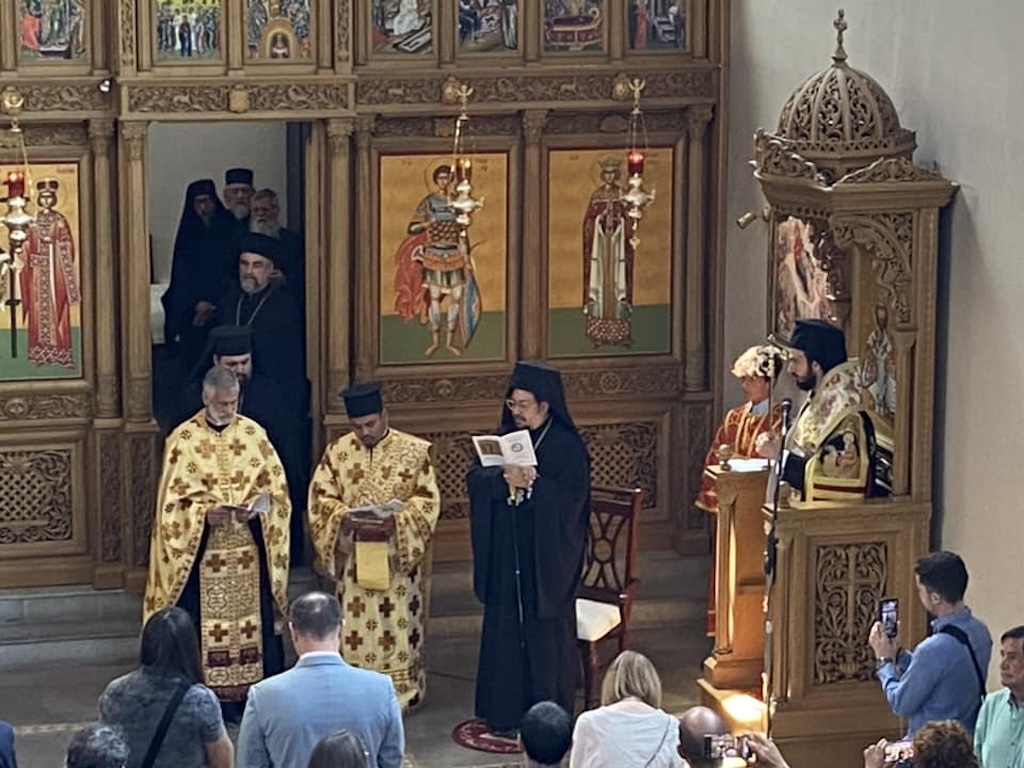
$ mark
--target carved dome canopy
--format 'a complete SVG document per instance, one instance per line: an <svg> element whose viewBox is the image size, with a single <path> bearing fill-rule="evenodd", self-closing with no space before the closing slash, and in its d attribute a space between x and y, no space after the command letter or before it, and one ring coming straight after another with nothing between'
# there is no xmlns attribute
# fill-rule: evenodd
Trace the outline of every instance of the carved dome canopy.
<svg viewBox="0 0 1024 768"><path fill-rule="evenodd" d="M831 66L811 76L794 91L783 107L775 136L789 144L792 151L813 162L835 179L854 169L863 167L880 158L902 156L910 158L916 146L915 133L901 126L893 102L879 83L867 74L849 66L843 44L843 34L848 27L841 9L834 25L838 33L838 44Z"/></svg>

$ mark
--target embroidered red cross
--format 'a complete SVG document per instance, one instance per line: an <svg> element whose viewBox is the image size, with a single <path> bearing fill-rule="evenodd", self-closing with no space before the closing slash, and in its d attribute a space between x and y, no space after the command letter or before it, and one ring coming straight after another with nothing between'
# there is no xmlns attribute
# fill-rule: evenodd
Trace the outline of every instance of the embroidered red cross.
<svg viewBox="0 0 1024 768"><path fill-rule="evenodd" d="M361 464L357 463L347 472L347 478L353 483L357 483L365 477L365 472L361 469Z"/></svg>
<svg viewBox="0 0 1024 768"><path fill-rule="evenodd" d="M245 635L247 639L251 640L256 632L258 627L251 622L251 620L247 620L245 624L240 629L241 633Z"/></svg>
<svg viewBox="0 0 1024 768"><path fill-rule="evenodd" d="M237 487L238 486L242 486L245 482L245 475L240 469L235 471L235 472L230 479L230 482Z"/></svg>
<svg viewBox="0 0 1024 768"><path fill-rule="evenodd" d="M200 442L196 450L204 459L210 459L215 453L215 448L212 442L208 439L202 439Z"/></svg>
<svg viewBox="0 0 1024 768"><path fill-rule="evenodd" d="M232 442L229 447L232 451L236 457L241 456L245 449L245 445L236 437Z"/></svg>
<svg viewBox="0 0 1024 768"><path fill-rule="evenodd" d="M239 563L243 569L247 569L255 563L255 558L251 551L245 550L239 556Z"/></svg>
<svg viewBox="0 0 1024 768"><path fill-rule="evenodd" d="M349 646L352 651L357 651L360 646L364 644L364 640L360 636L357 631L353 630L345 639L345 643Z"/></svg>
<svg viewBox="0 0 1024 768"><path fill-rule="evenodd" d="M385 597L383 601L380 603L379 612L386 618L390 618L391 613L394 611L396 606L391 602L389 597Z"/></svg>
<svg viewBox="0 0 1024 768"><path fill-rule="evenodd" d="M221 568L227 564L218 554L214 553L207 562L207 565L213 573L217 573L221 571Z"/></svg>
<svg viewBox="0 0 1024 768"><path fill-rule="evenodd" d="M396 646L396 639L390 631L385 631L381 638L381 646L385 652L390 652Z"/></svg>
<svg viewBox="0 0 1024 768"><path fill-rule="evenodd" d="M412 479L414 475L411 471L407 469L403 469L399 474L399 478L404 481L408 481Z"/></svg>
<svg viewBox="0 0 1024 768"><path fill-rule="evenodd" d="M354 618L358 618L362 615L363 611L366 606L360 597L357 596L347 603L346 608L349 614Z"/></svg>
<svg viewBox="0 0 1024 768"><path fill-rule="evenodd" d="M171 492L176 496L183 496L189 491L189 483L183 479L178 479L170 487Z"/></svg>
<svg viewBox="0 0 1024 768"><path fill-rule="evenodd" d="M213 628L209 631L211 635L217 643L222 642L223 638L230 634L228 630L223 628L220 624L215 624Z"/></svg>

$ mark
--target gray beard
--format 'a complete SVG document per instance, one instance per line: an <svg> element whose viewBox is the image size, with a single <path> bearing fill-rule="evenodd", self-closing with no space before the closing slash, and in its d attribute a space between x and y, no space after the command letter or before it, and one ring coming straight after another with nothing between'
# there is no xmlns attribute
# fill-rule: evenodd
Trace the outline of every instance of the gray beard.
<svg viewBox="0 0 1024 768"><path fill-rule="evenodd" d="M233 416L227 419L221 419L217 418L207 410L206 415L206 419L211 425L221 427L226 426L230 424L234 417Z"/></svg>
<svg viewBox="0 0 1024 768"><path fill-rule="evenodd" d="M260 291L261 289L257 282L251 278L242 278L240 281L241 290L248 295L252 295Z"/></svg>
<svg viewBox="0 0 1024 768"><path fill-rule="evenodd" d="M282 227L280 223L271 221L258 221L254 219L250 221L250 231L277 239L279 237Z"/></svg>
<svg viewBox="0 0 1024 768"><path fill-rule="evenodd" d="M237 220L242 220L249 216L249 207L241 203L237 203L228 207Z"/></svg>

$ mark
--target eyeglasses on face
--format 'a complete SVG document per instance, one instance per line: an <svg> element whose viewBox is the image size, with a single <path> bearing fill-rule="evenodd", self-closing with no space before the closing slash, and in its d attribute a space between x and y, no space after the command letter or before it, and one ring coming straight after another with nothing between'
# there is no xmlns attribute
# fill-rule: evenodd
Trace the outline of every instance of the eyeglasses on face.
<svg viewBox="0 0 1024 768"><path fill-rule="evenodd" d="M505 404L510 411L525 411L533 409L537 406L536 400L515 400L510 398L505 401Z"/></svg>

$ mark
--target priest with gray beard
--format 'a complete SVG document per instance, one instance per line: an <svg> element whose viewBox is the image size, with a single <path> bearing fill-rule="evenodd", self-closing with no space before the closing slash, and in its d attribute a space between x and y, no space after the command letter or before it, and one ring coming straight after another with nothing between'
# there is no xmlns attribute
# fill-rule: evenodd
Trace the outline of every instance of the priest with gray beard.
<svg viewBox="0 0 1024 768"><path fill-rule="evenodd" d="M232 223L234 231L240 236L249 230L252 198L254 193L253 181L254 175L252 170L247 168L231 168L225 172L225 182L223 190L224 203L228 214L227 219Z"/></svg>
<svg viewBox="0 0 1024 768"><path fill-rule="evenodd" d="M263 235L248 232L240 240L238 248L238 276L235 284L219 302L218 313L218 325L248 326L252 328L252 354L264 370L272 372L284 391L285 397L294 401L304 399L307 386L303 356L304 322L298 303L290 293L274 285L271 280L272 273L282 259L280 241Z"/></svg>
<svg viewBox="0 0 1024 768"><path fill-rule="evenodd" d="M274 238L280 242L282 254L281 264L272 277L272 281L280 285L298 300L300 307L304 305L305 291L304 246L302 235L282 225L280 221L280 209L278 196L274 190L265 188L256 192L252 198L249 228L251 232Z"/></svg>

